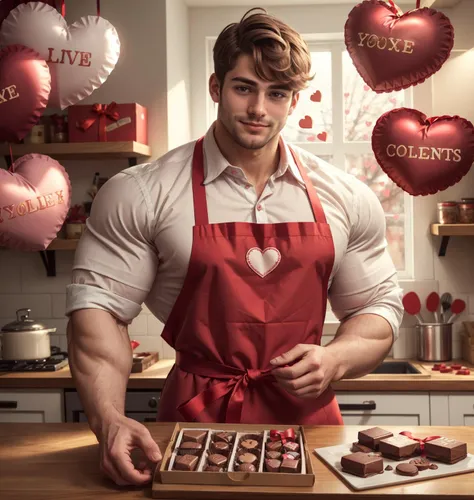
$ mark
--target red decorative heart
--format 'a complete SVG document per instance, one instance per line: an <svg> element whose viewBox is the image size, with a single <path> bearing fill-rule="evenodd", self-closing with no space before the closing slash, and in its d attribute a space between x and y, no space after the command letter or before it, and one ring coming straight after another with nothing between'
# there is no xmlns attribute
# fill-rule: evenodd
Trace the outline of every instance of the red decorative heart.
<svg viewBox="0 0 474 500"><path fill-rule="evenodd" d="M307 141L311 142L315 142L317 138L315 137L317 136L312 135L307 137Z"/></svg>
<svg viewBox="0 0 474 500"><path fill-rule="evenodd" d="M467 120L458 116L444 116L428 118L422 113L414 109L398 108L382 115L377 121L372 134L372 148L378 163L392 181L411 195L428 195L444 190L460 181L462 177L468 173L474 161L474 125Z"/></svg>
<svg viewBox="0 0 474 500"><path fill-rule="evenodd" d="M428 8L416 9L400 15L397 9L380 0L367 0L355 6L350 13L345 25L345 44L357 70L369 87L378 93L403 89L420 83L438 71L450 55L454 40L454 30L448 18L441 12Z"/></svg>
<svg viewBox="0 0 474 500"><path fill-rule="evenodd" d="M317 138L321 141L326 142L327 138L327 132L324 131L324 132L319 133L317 136Z"/></svg>
<svg viewBox="0 0 474 500"><path fill-rule="evenodd" d="M322 96L321 92L318 90L311 95L310 100L314 102L321 102Z"/></svg>
<svg viewBox="0 0 474 500"><path fill-rule="evenodd" d="M344 97L347 98L349 97L350 93L346 92L345 94L344 92Z"/></svg>
<svg viewBox="0 0 474 500"><path fill-rule="evenodd" d="M307 129L313 128L312 127L312 120L310 116L306 115L305 116L303 120L302 118L299 122L299 124L300 128Z"/></svg>

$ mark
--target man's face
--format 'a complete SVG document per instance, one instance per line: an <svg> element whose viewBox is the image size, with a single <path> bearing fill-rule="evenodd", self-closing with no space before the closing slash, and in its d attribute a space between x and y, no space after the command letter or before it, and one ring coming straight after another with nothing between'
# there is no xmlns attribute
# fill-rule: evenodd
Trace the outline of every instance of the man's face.
<svg viewBox="0 0 474 500"><path fill-rule="evenodd" d="M252 58L247 55L240 55L235 68L226 74L224 84L220 87L216 77L212 75L210 81L210 92L214 102L218 103L218 120L225 128L234 141L243 148L256 150L262 148L280 133L286 123L288 117L293 111L300 95L274 82L267 82L258 78L255 72Z"/></svg>

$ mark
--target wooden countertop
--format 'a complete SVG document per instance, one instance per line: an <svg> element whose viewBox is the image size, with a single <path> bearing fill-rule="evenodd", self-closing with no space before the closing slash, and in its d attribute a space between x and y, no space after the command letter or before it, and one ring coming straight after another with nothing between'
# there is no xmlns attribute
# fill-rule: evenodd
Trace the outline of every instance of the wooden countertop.
<svg viewBox="0 0 474 500"><path fill-rule="evenodd" d="M151 498L151 485L144 488L118 487L102 476L99 468L98 443L86 424L29 424L0 424L0 469L1 473L0 498L7 500L84 500L118 498L125 500L140 498ZM285 492L281 487L267 488L263 492L254 487L212 487L200 485L198 490L184 492L183 486L167 486L166 498L207 499L250 500L276 498L282 500L294 500L298 498L314 498L343 500L351 498L355 495L360 499L378 500L389 499L419 500L420 496L432 499L443 499L472 500L474 488L474 473L460 475L355 493L344 483L315 455L311 454L316 480L313 487L294 488ZM362 426L334 426L312 427L304 427L310 449L355 441L359 430L366 428ZM468 442L468 453L474 453L474 427L407 427L385 426L387 430L397 433L403 430L411 431L415 436L441 435ZM174 423L146 423L163 452L171 435Z"/></svg>
<svg viewBox="0 0 474 500"><path fill-rule="evenodd" d="M471 375L457 375L449 373L441 373L431 370L434 363L420 362L407 359L421 371L421 375L383 375L379 374L367 375L358 379L350 379L342 380L333 384L333 388L337 391L436 391L443 392L447 391L466 392L474 391L474 366L464 361L456 361L448 362L447 365L457 362L470 368ZM55 372L0 372L0 389L32 389L36 388L47 389L74 389L75 387L69 368L69 366ZM174 359L165 359L159 361L143 372L131 374L128 384L128 389L155 390L163 388L165 380L174 363ZM404 361L387 359L386 361Z"/></svg>

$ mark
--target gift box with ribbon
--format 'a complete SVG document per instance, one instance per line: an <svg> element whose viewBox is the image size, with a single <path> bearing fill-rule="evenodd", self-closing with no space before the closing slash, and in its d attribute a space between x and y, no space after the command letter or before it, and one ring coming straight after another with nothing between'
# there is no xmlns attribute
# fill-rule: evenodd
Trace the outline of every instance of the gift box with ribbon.
<svg viewBox="0 0 474 500"><path fill-rule="evenodd" d="M75 105L68 108L68 120L69 142L108 142L133 141L148 145L147 117L147 109L139 104L135 103L129 103L119 104L114 101L109 104Z"/></svg>

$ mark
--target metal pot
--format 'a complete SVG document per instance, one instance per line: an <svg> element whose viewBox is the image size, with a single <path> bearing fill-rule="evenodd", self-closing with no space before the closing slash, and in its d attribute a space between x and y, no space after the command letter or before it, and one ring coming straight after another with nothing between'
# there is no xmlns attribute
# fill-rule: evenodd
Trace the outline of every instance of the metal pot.
<svg viewBox="0 0 474 500"><path fill-rule="evenodd" d="M16 310L17 320L6 325L1 329L2 343L2 359L7 360L32 360L48 358L51 354L50 339L49 334L56 332L56 328L49 328L29 318L30 309L25 308Z"/></svg>
<svg viewBox="0 0 474 500"><path fill-rule="evenodd" d="M452 358L452 323L447 324L426 324L416 325L417 359L423 361L450 361Z"/></svg>

